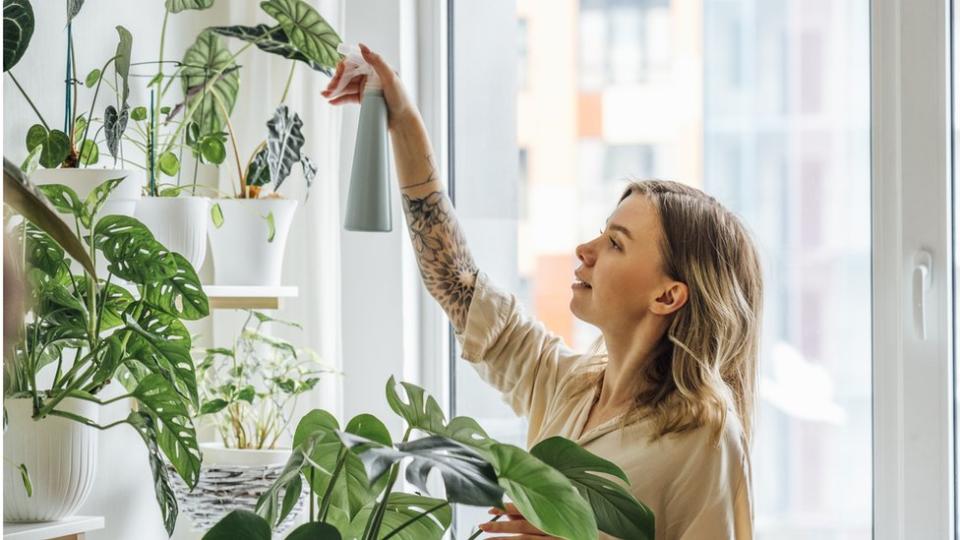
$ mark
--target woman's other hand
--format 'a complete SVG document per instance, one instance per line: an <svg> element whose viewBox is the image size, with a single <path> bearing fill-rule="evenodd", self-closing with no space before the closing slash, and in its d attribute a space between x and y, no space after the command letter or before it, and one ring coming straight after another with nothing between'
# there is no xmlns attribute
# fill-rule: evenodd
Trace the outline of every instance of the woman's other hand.
<svg viewBox="0 0 960 540"><path fill-rule="evenodd" d="M392 130L407 118L417 116L416 109L407 96L401 80L394 70L386 63L380 55L372 51L363 44L359 44L364 59L374 70L380 80L388 110L388 127ZM331 105L361 102L364 88L367 82L367 76L363 75L353 78L339 95L331 99L332 92L340 82L345 70L345 62L341 61L327 87L321 94L330 100Z"/></svg>
<svg viewBox="0 0 960 540"><path fill-rule="evenodd" d="M502 536L490 537L489 540L542 540L549 539L560 540L541 531L528 522L519 511L514 504L508 502L505 506L505 511L497 508L491 508L488 512L497 516L506 515L507 521L486 522L479 525L479 529L486 533L504 533L512 536Z"/></svg>

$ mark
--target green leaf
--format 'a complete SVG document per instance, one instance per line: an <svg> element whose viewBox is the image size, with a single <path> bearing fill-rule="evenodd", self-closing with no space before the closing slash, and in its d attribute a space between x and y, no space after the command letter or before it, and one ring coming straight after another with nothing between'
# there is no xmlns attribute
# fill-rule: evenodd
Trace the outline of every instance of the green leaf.
<svg viewBox="0 0 960 540"><path fill-rule="evenodd" d="M167 115L165 114L169 114L171 107L167 106L164 106L160 107L160 114Z"/></svg>
<svg viewBox="0 0 960 540"><path fill-rule="evenodd" d="M313 7L303 0L268 0L260 4L262 9L276 20L283 29L291 44L304 55L318 64L333 69L341 59L341 55L337 51L337 47L342 41L339 35Z"/></svg>
<svg viewBox="0 0 960 540"><path fill-rule="evenodd" d="M532 455L556 469L568 478L584 499L589 502L596 517L598 529L615 537L643 540L654 538L654 517L652 511L634 498L622 485L595 473L602 473L629 482L624 472L613 463L595 455L571 441L562 437L551 437L540 442L529 451Z"/></svg>
<svg viewBox="0 0 960 540"><path fill-rule="evenodd" d="M80 217L80 221L88 230L92 225L100 210L112 192L126 177L123 177L108 180L100 184L93 190L88 195L82 206Z"/></svg>
<svg viewBox="0 0 960 540"><path fill-rule="evenodd" d="M38 146L31 150L20 166L20 170L26 175L31 175L36 170L39 165L39 159L42 147Z"/></svg>
<svg viewBox="0 0 960 540"><path fill-rule="evenodd" d="M25 243L25 261L28 268L36 268L51 277L57 277L65 258L65 251L51 237L32 224L28 222L15 231L18 238L25 229L26 236Z"/></svg>
<svg viewBox="0 0 960 540"><path fill-rule="evenodd" d="M303 123L298 114L289 110L286 105L280 105L275 111L273 116L267 123L268 132L267 143L267 161L270 172L270 177L274 185L274 192L278 191L282 184L289 175L293 166L301 160L301 150L305 142L302 130Z"/></svg>
<svg viewBox="0 0 960 540"><path fill-rule="evenodd" d="M109 152L115 160L118 156L122 136L125 131L129 115L129 109L128 105L124 104L119 112L113 105L106 106L104 116L104 132Z"/></svg>
<svg viewBox="0 0 960 540"><path fill-rule="evenodd" d="M166 0L165 5L166 9L172 13L178 13L185 10L203 10L209 8L213 5L214 0Z"/></svg>
<svg viewBox="0 0 960 540"><path fill-rule="evenodd" d="M180 396L163 376L156 374L151 374L139 382L133 394L139 401L159 422L157 429L157 438L158 444L186 484L191 488L195 487L199 478L201 459L201 455L196 438L196 433L186 405Z"/></svg>
<svg viewBox="0 0 960 540"><path fill-rule="evenodd" d="M96 389L107 383L114 375L124 359L124 346L121 337L117 334L113 334L106 340L107 346L97 356L98 365L90 382L87 387L91 389Z"/></svg>
<svg viewBox="0 0 960 540"><path fill-rule="evenodd" d="M168 313L186 320L198 320L210 315L209 302L195 270L183 256L177 253L171 253L176 265L176 270L174 274L162 280L149 283L145 286L144 297L147 302L162 309Z"/></svg>
<svg viewBox="0 0 960 540"><path fill-rule="evenodd" d="M203 536L201 540L271 540L271 526L264 518L250 511L238 509L232 511L219 521Z"/></svg>
<svg viewBox="0 0 960 540"><path fill-rule="evenodd" d="M267 242L271 243L275 240L276 231L275 218L273 212L271 211L265 217L267 224Z"/></svg>
<svg viewBox="0 0 960 540"><path fill-rule="evenodd" d="M489 456L496 469L500 484L523 516L532 524L545 533L570 540L595 540L598 536L597 524L590 506L563 474L518 447L504 444L495 444L490 447Z"/></svg>
<svg viewBox="0 0 960 540"><path fill-rule="evenodd" d="M99 149L95 142L90 139L85 139L82 144L79 159L81 164L86 166L96 164L99 160Z"/></svg>
<svg viewBox="0 0 960 540"><path fill-rule="evenodd" d="M4 157L3 164L3 202L18 212L30 222L45 232L72 257L81 264L90 275L96 276L96 270L83 244L77 236L70 228L47 204L37 189L17 167Z"/></svg>
<svg viewBox="0 0 960 540"><path fill-rule="evenodd" d="M127 421L142 437L147 447L150 466L153 475L155 495L160 508L167 534L172 535L176 524L178 513L178 507L176 497L170 485L167 470L159 451L155 423L152 417L142 412L133 411L128 415Z"/></svg>
<svg viewBox="0 0 960 540"><path fill-rule="evenodd" d="M17 466L21 476L21 480L28 497L32 497L33 490L32 488L32 484L29 472L25 464L22 463Z"/></svg>
<svg viewBox="0 0 960 540"><path fill-rule="evenodd" d="M300 329L302 330L304 328L298 323L284 320L276 318L264 313L259 311L254 311L252 310L248 312L255 317L259 322L264 323L276 323Z"/></svg>
<svg viewBox="0 0 960 540"><path fill-rule="evenodd" d="M286 538L286 540L343 540L338 530L329 524L318 522L311 522L302 525L293 530Z"/></svg>
<svg viewBox="0 0 960 540"><path fill-rule="evenodd" d="M396 492L390 494L378 537L382 538L403 526L405 527L390 538L398 540L440 540L451 524L452 516L451 504L444 500L405 493ZM350 529L357 537L361 534L374 506L365 507L353 520ZM423 514L432 509L428 514ZM414 518L412 523L407 523Z"/></svg>
<svg viewBox="0 0 960 540"><path fill-rule="evenodd" d="M315 493L323 494L328 486L339 455L345 448L337 433L339 426L335 418L326 411L314 410L307 414L299 423L294 433L294 446L298 447L309 444L308 458L320 468L314 468L313 488ZM343 470L337 478L332 494L332 505L344 511L351 519L365 506L376 498L386 485L386 477L372 484L367 477L363 464L357 456L348 452L345 456ZM356 435L385 444L390 445L389 433L379 420L369 415L362 415L350 421L347 428L359 431Z"/></svg>
<svg viewBox="0 0 960 540"><path fill-rule="evenodd" d="M214 203L211 208L211 216L212 222L215 228L221 228L224 222L224 218L223 214L222 209L218 203Z"/></svg>
<svg viewBox="0 0 960 540"><path fill-rule="evenodd" d="M74 140L78 141L84 138L84 132L87 126L87 121L83 114L76 117L74 124Z"/></svg>
<svg viewBox="0 0 960 540"><path fill-rule="evenodd" d="M427 492L427 479L430 472L439 471L444 485L446 496L450 502L479 506L503 506L502 500L504 489L497 482L497 476L492 465L471 448L443 436L432 436L409 442L397 444L394 448L371 444L371 440L340 432L340 437L362 461L368 477L374 482L384 476L393 464L405 458L412 458L406 468L406 481Z"/></svg>
<svg viewBox="0 0 960 540"><path fill-rule="evenodd" d="M3 44L4 48L3 59L3 71L6 72L15 66L23 56L29 45L35 26L35 19L32 7L28 0L4 0L3 9Z"/></svg>
<svg viewBox="0 0 960 540"><path fill-rule="evenodd" d="M409 402L404 402L399 396L395 379L391 376L386 385L386 395L388 403L392 410L403 418L409 426L433 433L440 433L444 430L445 416L441 408L432 396L425 395L424 388L405 382L400 383L405 391Z"/></svg>
<svg viewBox="0 0 960 540"><path fill-rule="evenodd" d="M128 330L133 332L127 343L127 350L130 356L138 361L151 372L163 376L174 388L184 401L196 407L199 403L195 368L190 351L191 340L188 332L181 322L175 317L158 310L153 310L133 304L123 316ZM140 308L142 312L138 319L134 320L134 311Z"/></svg>
<svg viewBox="0 0 960 540"><path fill-rule="evenodd" d="M289 499L297 497L302 491L301 471L307 463L306 454L313 452L317 437L311 437L295 445L284 467L276 479L260 497L257 502L256 513L264 519L270 526L278 524L286 518L293 506L292 504L288 504Z"/></svg>
<svg viewBox="0 0 960 540"><path fill-rule="evenodd" d="M289 59L305 63L312 69L327 74L328 76L332 75L331 69L311 59L290 42L283 28L264 24L253 26L227 26L211 27L210 30L224 36L237 38L254 44L263 51Z"/></svg>
<svg viewBox="0 0 960 540"><path fill-rule="evenodd" d="M249 165L246 174L246 184L252 186L262 186L267 185L270 181L270 170L267 161L267 148L263 148L254 156Z"/></svg>
<svg viewBox="0 0 960 540"><path fill-rule="evenodd" d="M159 243L141 222L128 216L109 215L96 222L94 237L95 246L102 251L104 257L108 262L108 268L114 275L140 285L161 282L177 273L177 263L175 257Z"/></svg>
<svg viewBox="0 0 960 540"><path fill-rule="evenodd" d="M140 106L133 108L130 114L130 119L137 121L141 121L146 119L147 115L146 107Z"/></svg>
<svg viewBox="0 0 960 540"><path fill-rule="evenodd" d="M247 385L247 386L239 390L237 394L236 393L236 398L241 401L245 401L252 404L254 397L255 399L256 392L255 388L251 385Z"/></svg>
<svg viewBox="0 0 960 540"><path fill-rule="evenodd" d="M180 168L180 163L175 153L169 151L160 155L158 159L158 166L160 171L168 176L176 176Z"/></svg>
<svg viewBox="0 0 960 540"><path fill-rule="evenodd" d="M305 181L308 192L307 193L307 197L309 197L309 190L316 176L318 170L311 158L304 154L301 157L300 163L302 168Z"/></svg>
<svg viewBox="0 0 960 540"><path fill-rule="evenodd" d="M73 18L77 16L82 7L85 0L67 0L67 15L68 25L72 20Z"/></svg>
<svg viewBox="0 0 960 540"><path fill-rule="evenodd" d="M222 164L226 157L226 149L223 142L215 138L203 138L200 144L200 151L203 158L206 162L217 165Z"/></svg>
<svg viewBox="0 0 960 540"><path fill-rule="evenodd" d="M56 210L62 213L73 215L78 217L82 215L84 206L75 191L70 187L60 184L47 184L38 187L39 190Z"/></svg>
<svg viewBox="0 0 960 540"><path fill-rule="evenodd" d="M239 74L238 67L229 51L216 33L206 30L199 35L194 44L187 49L183 59L184 66L181 70L187 106L195 108L191 119L199 122L201 135L219 132L225 124L226 120L221 109L221 104L227 115L231 113L235 105L239 88ZM223 161L209 160L215 164Z"/></svg>
<svg viewBox="0 0 960 540"><path fill-rule="evenodd" d="M132 36L130 32L122 26L118 25L116 28L119 37L119 41L116 49L114 62L115 70L121 81L121 97L120 101L121 105L126 105L129 95L129 86L128 81L130 69L132 49Z"/></svg>
<svg viewBox="0 0 960 540"><path fill-rule="evenodd" d="M85 86L88 88L93 88L101 78L101 71L99 68L95 68L86 76L85 81Z"/></svg>
<svg viewBox="0 0 960 540"><path fill-rule="evenodd" d="M28 151L33 151L37 146L41 147L40 164L46 168L54 168L59 166L70 153L70 141L68 136L60 130L50 130L39 124L34 124L28 131L26 141Z"/></svg>
<svg viewBox="0 0 960 540"><path fill-rule="evenodd" d="M229 403L225 400L217 398L206 402L201 406L200 411L200 415L210 414L214 414L224 409Z"/></svg>

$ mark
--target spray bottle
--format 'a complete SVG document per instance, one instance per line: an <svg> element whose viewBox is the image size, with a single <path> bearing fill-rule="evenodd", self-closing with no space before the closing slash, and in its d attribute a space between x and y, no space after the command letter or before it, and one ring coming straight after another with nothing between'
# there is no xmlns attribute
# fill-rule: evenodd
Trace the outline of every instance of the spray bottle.
<svg viewBox="0 0 960 540"><path fill-rule="evenodd" d="M372 66L366 63L358 47L340 44L337 51L345 55L344 72L338 85L331 94L331 98L338 96L353 78L363 75L367 77L362 97L354 152L344 228L351 231L388 232L392 230L391 197L389 179L388 146L387 107L385 102L381 83Z"/></svg>

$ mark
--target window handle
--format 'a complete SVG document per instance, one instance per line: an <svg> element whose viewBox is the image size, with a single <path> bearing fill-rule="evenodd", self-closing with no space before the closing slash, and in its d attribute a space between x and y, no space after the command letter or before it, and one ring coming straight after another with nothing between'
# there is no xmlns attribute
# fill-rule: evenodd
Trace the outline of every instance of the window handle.
<svg viewBox="0 0 960 540"><path fill-rule="evenodd" d="M913 292L913 307L915 327L918 336L920 340L926 340L927 329L926 312L927 295L932 281L932 256L928 250L919 250L914 258L914 264L912 284Z"/></svg>

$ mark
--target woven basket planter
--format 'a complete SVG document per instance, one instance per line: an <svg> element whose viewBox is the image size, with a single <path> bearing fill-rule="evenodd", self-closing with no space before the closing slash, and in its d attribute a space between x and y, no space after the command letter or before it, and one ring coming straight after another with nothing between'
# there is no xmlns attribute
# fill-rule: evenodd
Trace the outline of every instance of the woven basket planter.
<svg viewBox="0 0 960 540"><path fill-rule="evenodd" d="M290 449L264 450L250 450L228 449L217 443L201 443L203 462L198 483L194 490L190 491L171 465L167 464L172 486L182 512L189 516L193 523L193 531L206 531L233 509L243 509L254 511L259 498L278 477L291 453ZM304 506L304 499L302 495L290 514L275 531L282 533L291 527Z"/></svg>

